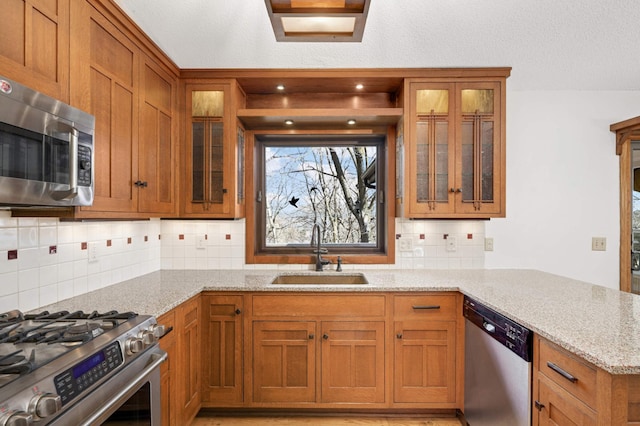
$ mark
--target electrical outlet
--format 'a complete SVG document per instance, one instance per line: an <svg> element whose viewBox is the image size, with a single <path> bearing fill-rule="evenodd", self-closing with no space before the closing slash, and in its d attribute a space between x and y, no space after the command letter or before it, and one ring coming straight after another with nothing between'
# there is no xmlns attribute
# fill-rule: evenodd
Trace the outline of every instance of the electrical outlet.
<svg viewBox="0 0 640 426"><path fill-rule="evenodd" d="M484 241L484 250L487 251L493 251L494 249L494 241L492 237L486 237Z"/></svg>
<svg viewBox="0 0 640 426"><path fill-rule="evenodd" d="M400 251L409 252L413 250L412 238L402 238L402 237L398 240L399 242L399 249Z"/></svg>
<svg viewBox="0 0 640 426"><path fill-rule="evenodd" d="M88 262L90 263L94 263L98 261L98 243L96 242L89 242L87 247L88 251Z"/></svg>
<svg viewBox="0 0 640 426"><path fill-rule="evenodd" d="M455 252L457 249L457 241L456 237L452 236L449 235L446 240L446 250L449 252Z"/></svg>
<svg viewBox="0 0 640 426"><path fill-rule="evenodd" d="M606 251L606 238L604 237L592 237L592 251Z"/></svg>
<svg viewBox="0 0 640 426"><path fill-rule="evenodd" d="M199 249L205 249L206 247L206 240L204 236L201 236L197 238L197 243L196 248Z"/></svg>

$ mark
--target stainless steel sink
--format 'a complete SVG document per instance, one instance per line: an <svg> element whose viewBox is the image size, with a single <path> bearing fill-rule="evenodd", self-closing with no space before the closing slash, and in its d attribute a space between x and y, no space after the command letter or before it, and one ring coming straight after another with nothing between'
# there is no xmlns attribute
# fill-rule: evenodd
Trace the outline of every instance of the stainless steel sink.
<svg viewBox="0 0 640 426"><path fill-rule="evenodd" d="M316 274L310 273L287 273L279 275L270 283L276 285L365 285L369 283L363 273L337 273L333 274L327 273L320 273Z"/></svg>

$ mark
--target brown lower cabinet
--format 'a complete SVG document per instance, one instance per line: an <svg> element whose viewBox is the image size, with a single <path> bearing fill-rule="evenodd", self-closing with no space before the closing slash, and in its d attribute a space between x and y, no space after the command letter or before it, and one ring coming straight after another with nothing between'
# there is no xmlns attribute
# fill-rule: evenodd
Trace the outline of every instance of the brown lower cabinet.
<svg viewBox="0 0 640 426"><path fill-rule="evenodd" d="M174 324L174 331L161 340L161 345L169 354L169 362L162 366L163 424L188 425L200 408L236 409L240 408L297 410L314 409L339 410L433 410L453 412L462 407L463 325L460 294L452 292L409 294L398 293L258 292L231 293L223 292L203 292L160 317L159 323Z"/></svg>
<svg viewBox="0 0 640 426"><path fill-rule="evenodd" d="M613 375L535 334L534 339L532 425L537 426L558 425L567 426L572 425L581 426L598 425L605 426L640 425L640 375Z"/></svg>
<svg viewBox="0 0 640 426"><path fill-rule="evenodd" d="M160 345L168 354L168 359L161 367L161 383L162 425L188 425L193 419L201 408L201 367L200 356L201 298L199 295L188 300L172 310L158 317L158 324L164 324L166 328L173 327L172 331L164 336L160 341Z"/></svg>
<svg viewBox="0 0 640 426"><path fill-rule="evenodd" d="M202 325L202 368L203 373L202 394L203 406L216 405L236 406L242 404L244 400L243 389L243 333L244 297L240 294L203 294L202 299L203 320Z"/></svg>
<svg viewBox="0 0 640 426"><path fill-rule="evenodd" d="M166 362L161 365L161 396L162 426L177 425L176 419L175 398L175 390L177 374L176 370L177 368L176 356L177 352L177 343L175 323L175 318L176 310L172 310L157 318L158 323L165 326L165 330L172 330L165 334L160 341L160 346L168 355Z"/></svg>

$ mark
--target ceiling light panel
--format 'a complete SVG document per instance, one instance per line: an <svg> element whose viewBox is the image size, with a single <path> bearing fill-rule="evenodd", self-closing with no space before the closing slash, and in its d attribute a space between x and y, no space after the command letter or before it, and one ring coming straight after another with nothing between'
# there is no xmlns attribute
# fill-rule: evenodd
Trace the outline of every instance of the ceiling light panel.
<svg viewBox="0 0 640 426"><path fill-rule="evenodd" d="M330 42L342 42L346 41L357 42L362 40L370 0L265 0L268 12L277 41Z"/></svg>

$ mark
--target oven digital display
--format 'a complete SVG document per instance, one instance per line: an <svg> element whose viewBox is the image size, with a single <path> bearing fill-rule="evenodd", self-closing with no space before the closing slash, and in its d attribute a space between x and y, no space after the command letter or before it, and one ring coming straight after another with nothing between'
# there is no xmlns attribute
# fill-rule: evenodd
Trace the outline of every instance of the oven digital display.
<svg viewBox="0 0 640 426"><path fill-rule="evenodd" d="M63 406L71 401L80 395L102 379L107 377L123 363L123 356L118 342L117 341L110 344L102 350L82 360L75 365L54 378L54 383L56 388L56 392L61 396L61 401Z"/></svg>
<svg viewBox="0 0 640 426"><path fill-rule="evenodd" d="M104 352L101 351L88 358L82 362L73 367L73 377L77 379L89 371L93 368L101 364L105 359Z"/></svg>

